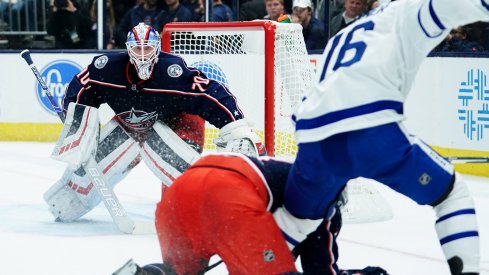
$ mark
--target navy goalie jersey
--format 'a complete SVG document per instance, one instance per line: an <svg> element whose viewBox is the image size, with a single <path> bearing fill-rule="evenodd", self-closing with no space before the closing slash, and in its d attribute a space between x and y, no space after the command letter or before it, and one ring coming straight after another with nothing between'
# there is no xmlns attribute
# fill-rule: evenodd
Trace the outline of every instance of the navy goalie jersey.
<svg viewBox="0 0 489 275"><path fill-rule="evenodd" d="M243 118L243 114L237 104L236 99L226 86L207 78L200 70L189 68L181 57L167 53L161 52L158 60L149 79L144 81L138 78L136 70L129 60L128 53L123 53L112 53L94 57L91 64L74 77L67 88L63 104L65 111L70 102L97 107L104 103L108 104L115 113L119 121L129 128L136 130L143 130L151 126L157 120L165 122L183 113L198 115L219 129L233 121Z"/></svg>

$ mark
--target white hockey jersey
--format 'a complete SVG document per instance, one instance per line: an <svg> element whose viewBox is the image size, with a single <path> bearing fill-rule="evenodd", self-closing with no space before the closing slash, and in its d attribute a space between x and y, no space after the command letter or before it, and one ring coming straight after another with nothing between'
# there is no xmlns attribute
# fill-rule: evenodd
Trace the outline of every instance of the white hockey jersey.
<svg viewBox="0 0 489 275"><path fill-rule="evenodd" d="M334 134L371 127L403 120L403 105L419 67L422 61L433 48L445 38L451 28L477 21L489 21L489 4L482 0L399 0L378 8L346 28L331 38L319 63L316 79L316 85L308 96L299 106L293 118L296 124L296 139L298 143L304 143L322 140Z"/></svg>

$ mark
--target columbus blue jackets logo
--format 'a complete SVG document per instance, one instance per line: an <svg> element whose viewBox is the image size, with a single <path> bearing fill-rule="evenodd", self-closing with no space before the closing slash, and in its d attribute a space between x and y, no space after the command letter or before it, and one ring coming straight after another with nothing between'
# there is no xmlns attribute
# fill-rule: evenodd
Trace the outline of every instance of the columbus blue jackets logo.
<svg viewBox="0 0 489 275"><path fill-rule="evenodd" d="M144 131L153 126L157 119L157 113L155 112L148 113L143 111L137 110L133 108L129 111L117 114L119 120L127 129L131 129L135 131Z"/></svg>
<svg viewBox="0 0 489 275"><path fill-rule="evenodd" d="M183 69L178 65L176 64L172 64L174 65L169 66L167 70L168 75L171 77L175 78L180 77L183 73Z"/></svg>
<svg viewBox="0 0 489 275"><path fill-rule="evenodd" d="M40 73L53 97L58 106L62 106L62 102L66 88L73 77L81 71L82 67L74 62L67 60L57 60L50 63L41 69ZM49 112L54 115L56 114L55 110L50 102L46 93L42 88L40 84L36 82L36 90L38 99L42 106Z"/></svg>
<svg viewBox="0 0 489 275"><path fill-rule="evenodd" d="M108 57L104 55L102 56L101 56L94 61L94 66L98 69L102 69L106 65L108 61Z"/></svg>

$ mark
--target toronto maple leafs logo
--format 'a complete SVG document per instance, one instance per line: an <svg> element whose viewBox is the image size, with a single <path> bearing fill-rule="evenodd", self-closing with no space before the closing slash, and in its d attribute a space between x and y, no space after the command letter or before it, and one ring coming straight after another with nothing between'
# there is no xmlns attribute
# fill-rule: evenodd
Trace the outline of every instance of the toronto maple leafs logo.
<svg viewBox="0 0 489 275"><path fill-rule="evenodd" d="M144 131L153 126L157 119L157 114L155 111L150 113L138 110L134 110L133 108L129 111L117 114L119 121L123 123L126 128L131 129L135 131Z"/></svg>

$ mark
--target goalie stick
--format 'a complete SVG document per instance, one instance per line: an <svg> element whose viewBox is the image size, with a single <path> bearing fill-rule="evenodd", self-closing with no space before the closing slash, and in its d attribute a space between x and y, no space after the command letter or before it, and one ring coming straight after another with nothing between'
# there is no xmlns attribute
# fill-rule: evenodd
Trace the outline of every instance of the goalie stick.
<svg viewBox="0 0 489 275"><path fill-rule="evenodd" d="M107 182L103 174L94 158L90 157L86 163L82 164L83 168L89 176L112 218L114 222L120 231L127 234L151 234L156 232L155 229L154 223L150 222L135 222L128 216L125 210L119 201L116 195L111 187L107 185ZM24 59L31 69L46 95L53 108L63 123L65 120L65 115L62 107L57 104L53 95L42 78L33 61L27 48L20 53L21 57Z"/></svg>

